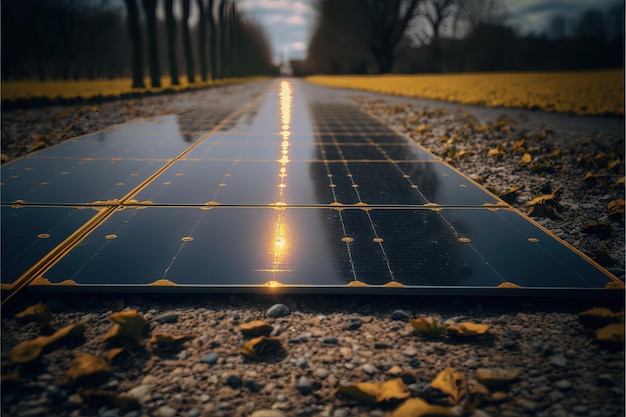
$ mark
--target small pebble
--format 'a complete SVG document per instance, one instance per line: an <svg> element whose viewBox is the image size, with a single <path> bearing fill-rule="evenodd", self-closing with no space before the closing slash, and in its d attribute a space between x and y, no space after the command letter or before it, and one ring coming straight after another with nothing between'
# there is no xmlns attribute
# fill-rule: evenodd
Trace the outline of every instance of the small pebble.
<svg viewBox="0 0 626 417"><path fill-rule="evenodd" d="M307 359L304 357L300 357L296 359L295 358L294 364L298 367L303 369L307 367L308 365Z"/></svg>
<svg viewBox="0 0 626 417"><path fill-rule="evenodd" d="M307 378L303 375L299 379L296 386L297 389L301 394L306 395L311 394L313 391L313 387Z"/></svg>
<svg viewBox="0 0 626 417"><path fill-rule="evenodd" d="M558 380L554 385L561 390L568 390L572 388L572 383L568 380Z"/></svg>
<svg viewBox="0 0 626 417"><path fill-rule="evenodd" d="M284 317L290 314L290 311L289 307L283 304L275 304L267 310L265 314L267 317L274 318Z"/></svg>
<svg viewBox="0 0 626 417"><path fill-rule="evenodd" d="M243 382L241 378L235 375L231 375L227 377L226 384L230 386L231 388L235 389L239 388L243 386Z"/></svg>
<svg viewBox="0 0 626 417"><path fill-rule="evenodd" d="M333 336L326 336L322 338L322 343L327 344L338 344L338 338Z"/></svg>
<svg viewBox="0 0 626 417"><path fill-rule="evenodd" d="M369 364L364 364L362 367L363 372L364 372L369 375L373 375L377 371L375 367L372 365L368 363Z"/></svg>
<svg viewBox="0 0 626 417"><path fill-rule="evenodd" d="M210 353L205 355L199 360L201 363L211 364L210 365L216 364L219 358L220 357L216 354L214 353Z"/></svg>
<svg viewBox="0 0 626 417"><path fill-rule="evenodd" d="M360 328L362 326L363 322L360 318L352 318L350 322L346 327L347 330L356 330Z"/></svg>
<svg viewBox="0 0 626 417"><path fill-rule="evenodd" d="M154 322L155 321L159 323L174 323L178 322L179 317L179 313L165 313L154 318Z"/></svg>
<svg viewBox="0 0 626 417"><path fill-rule="evenodd" d="M408 322L411 318L411 315L407 312L403 310L396 310L392 312L391 317L392 320L400 321L404 321Z"/></svg>
<svg viewBox="0 0 626 417"><path fill-rule="evenodd" d="M171 407L167 406L162 406L158 408L157 413L159 417L172 417L176 416L177 412L177 410Z"/></svg>
<svg viewBox="0 0 626 417"><path fill-rule="evenodd" d="M562 368L567 366L568 362L564 355L560 354L556 355L550 356L549 361L550 364L556 367Z"/></svg>

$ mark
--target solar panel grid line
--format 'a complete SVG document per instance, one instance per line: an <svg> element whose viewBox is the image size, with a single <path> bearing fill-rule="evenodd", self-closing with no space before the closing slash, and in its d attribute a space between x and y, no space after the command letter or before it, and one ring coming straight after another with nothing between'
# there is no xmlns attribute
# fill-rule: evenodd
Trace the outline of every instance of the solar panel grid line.
<svg viewBox="0 0 626 417"><path fill-rule="evenodd" d="M123 197L122 199L106 202L114 205L94 204L82 204L83 208L95 205L101 207L100 213L75 231L69 236L32 266L11 284L2 284L3 293L4 291L2 303L8 302L12 297L24 288L33 280L40 276L74 247L92 231L101 224L126 202L132 200L133 196L139 192L145 185L155 178L170 165L176 160L183 157L204 139L210 136L211 133L218 130L232 119L242 112L246 111L250 107L254 106L257 103L253 101L244 105L243 107L231 113L208 132L204 134L201 138L173 160L168 161L161 169L157 171L145 181ZM3 206L7 204L16 205L15 202L6 203L2 201ZM90 135L84 135L74 140L83 139ZM23 206L28 205L18 202L17 206ZM71 206L71 204L60 204L60 206ZM41 206L41 204L31 205L32 206ZM48 206L56 204L47 203ZM64 145L62 143L57 146Z"/></svg>
<svg viewBox="0 0 626 417"><path fill-rule="evenodd" d="M351 105L318 103L303 94L301 82L277 81L275 91L243 107L168 162L168 166L144 181L144 186L120 200L103 201L105 207L118 208L33 278L33 282L57 284L68 278L77 285L76 289L129 288L152 290L159 281L177 286L163 290L258 291L267 286L290 291L333 291L358 292L362 284L371 289L420 293L490 293L504 281L544 291L551 286L536 281L534 267L541 276L563 270L568 276L554 281L556 290L596 289L613 279L603 269L586 258L488 192L408 138ZM521 252L536 257L534 265L517 256ZM490 224L484 231L479 225Z"/></svg>

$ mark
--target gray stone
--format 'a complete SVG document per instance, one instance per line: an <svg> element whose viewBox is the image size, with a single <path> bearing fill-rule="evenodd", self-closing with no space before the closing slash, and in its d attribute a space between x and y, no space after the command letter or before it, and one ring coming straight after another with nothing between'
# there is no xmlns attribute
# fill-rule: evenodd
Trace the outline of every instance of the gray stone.
<svg viewBox="0 0 626 417"><path fill-rule="evenodd" d="M266 311L265 315L268 317L273 318L277 318L286 316L290 314L290 310L289 307L283 304L275 304Z"/></svg>
<svg viewBox="0 0 626 417"><path fill-rule="evenodd" d="M307 378L303 375L298 380L296 387L299 392L304 395L307 395L312 393L313 391L313 387Z"/></svg>
<svg viewBox="0 0 626 417"><path fill-rule="evenodd" d="M358 318L352 318L350 322L346 327L347 330L355 330L359 329L362 325L363 323L362 319Z"/></svg>
<svg viewBox="0 0 626 417"><path fill-rule="evenodd" d="M304 357L302 356L295 359L294 364L298 367L303 369L307 367L308 365L307 359Z"/></svg>
<svg viewBox="0 0 626 417"><path fill-rule="evenodd" d="M200 417L201 415L201 410L197 408L193 408L189 410L187 414L187 417Z"/></svg>
<svg viewBox="0 0 626 417"><path fill-rule="evenodd" d="M575 414L582 415L587 415L588 411L588 407L584 405L577 405L573 407L572 410Z"/></svg>
<svg viewBox="0 0 626 417"><path fill-rule="evenodd" d="M572 383L568 380L563 379L556 382L554 385L561 390L568 390L572 388Z"/></svg>
<svg viewBox="0 0 626 417"><path fill-rule="evenodd" d="M392 312L391 317L392 320L402 321L406 321L407 322L411 319L411 315L407 312L403 310L396 310Z"/></svg>
<svg viewBox="0 0 626 417"><path fill-rule="evenodd" d="M326 336L322 338L322 343L327 344L338 344L338 338L333 336Z"/></svg>
<svg viewBox="0 0 626 417"><path fill-rule="evenodd" d="M172 417L176 416L177 412L177 410L171 407L167 406L160 406L157 411L157 415L160 417Z"/></svg>
<svg viewBox="0 0 626 417"><path fill-rule="evenodd" d="M550 356L549 361L550 364L556 367L562 368L567 366L568 362L564 355L560 354Z"/></svg>
<svg viewBox="0 0 626 417"><path fill-rule="evenodd" d="M327 369L318 367L313 371L313 375L316 377L323 379L327 377L330 373Z"/></svg>
<svg viewBox="0 0 626 417"><path fill-rule="evenodd" d="M126 394L137 399L142 404L147 402L151 400L152 394L152 388L150 385L146 385L142 384L135 387L128 391Z"/></svg>
<svg viewBox="0 0 626 417"><path fill-rule="evenodd" d="M474 358L471 358L469 359L463 363L464 366L468 368L475 368L479 366L479 362Z"/></svg>
<svg viewBox="0 0 626 417"><path fill-rule="evenodd" d="M260 409L262 410L257 410L252 413L249 417L286 417L288 416L281 411L276 409Z"/></svg>
<svg viewBox="0 0 626 417"><path fill-rule="evenodd" d="M154 322L155 321L159 323L177 323L180 315L177 313L166 313L158 316L154 318Z"/></svg>
<svg viewBox="0 0 626 417"><path fill-rule="evenodd" d="M199 360L202 363L210 364L211 365L216 364L219 358L219 356L217 354L213 353L209 353L205 355Z"/></svg>
<svg viewBox="0 0 626 417"><path fill-rule="evenodd" d="M372 365L368 363L366 365L365 363L362 367L363 372L364 372L369 375L373 375L377 371L375 367Z"/></svg>
<svg viewBox="0 0 626 417"><path fill-rule="evenodd" d="M233 375L229 375L226 380L226 384L232 388L235 389L239 388L243 386L243 381L239 376Z"/></svg>

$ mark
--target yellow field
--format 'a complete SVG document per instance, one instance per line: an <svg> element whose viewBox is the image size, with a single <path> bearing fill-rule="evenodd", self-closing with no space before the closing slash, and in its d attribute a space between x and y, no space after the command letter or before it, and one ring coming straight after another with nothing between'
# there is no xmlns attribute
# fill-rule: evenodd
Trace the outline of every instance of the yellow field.
<svg viewBox="0 0 626 417"><path fill-rule="evenodd" d="M493 107L533 108L554 112L573 113L581 115L624 115L624 70L606 70L571 72L521 73L480 73L458 74L414 75L346 76L312 76L305 79L310 82L327 86L358 89L410 97L417 97L469 104L478 104Z"/></svg>
<svg viewBox="0 0 626 417"><path fill-rule="evenodd" d="M1 89L1 100L27 99L36 97L57 98L74 98L78 97L87 98L98 96L118 96L125 93L138 92L158 92L168 89L178 90L192 88L201 88L250 81L254 78L234 78L203 82L198 80L195 84L188 84L186 76L180 76L180 86L172 86L170 77L161 77L162 88L151 88L149 78L145 80L146 89L131 89L132 82L130 78L106 80L50 81L14 81L2 82Z"/></svg>

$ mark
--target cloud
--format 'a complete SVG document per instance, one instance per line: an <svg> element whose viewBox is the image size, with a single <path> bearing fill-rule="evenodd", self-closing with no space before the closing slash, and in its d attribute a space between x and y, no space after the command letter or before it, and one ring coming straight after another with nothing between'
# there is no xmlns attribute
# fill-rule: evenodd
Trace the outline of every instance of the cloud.
<svg viewBox="0 0 626 417"><path fill-rule="evenodd" d="M239 0L237 4L240 10L263 26L270 41L276 58L280 54L285 54L287 59L296 58L302 58L306 48L314 18L314 12L311 0Z"/></svg>

